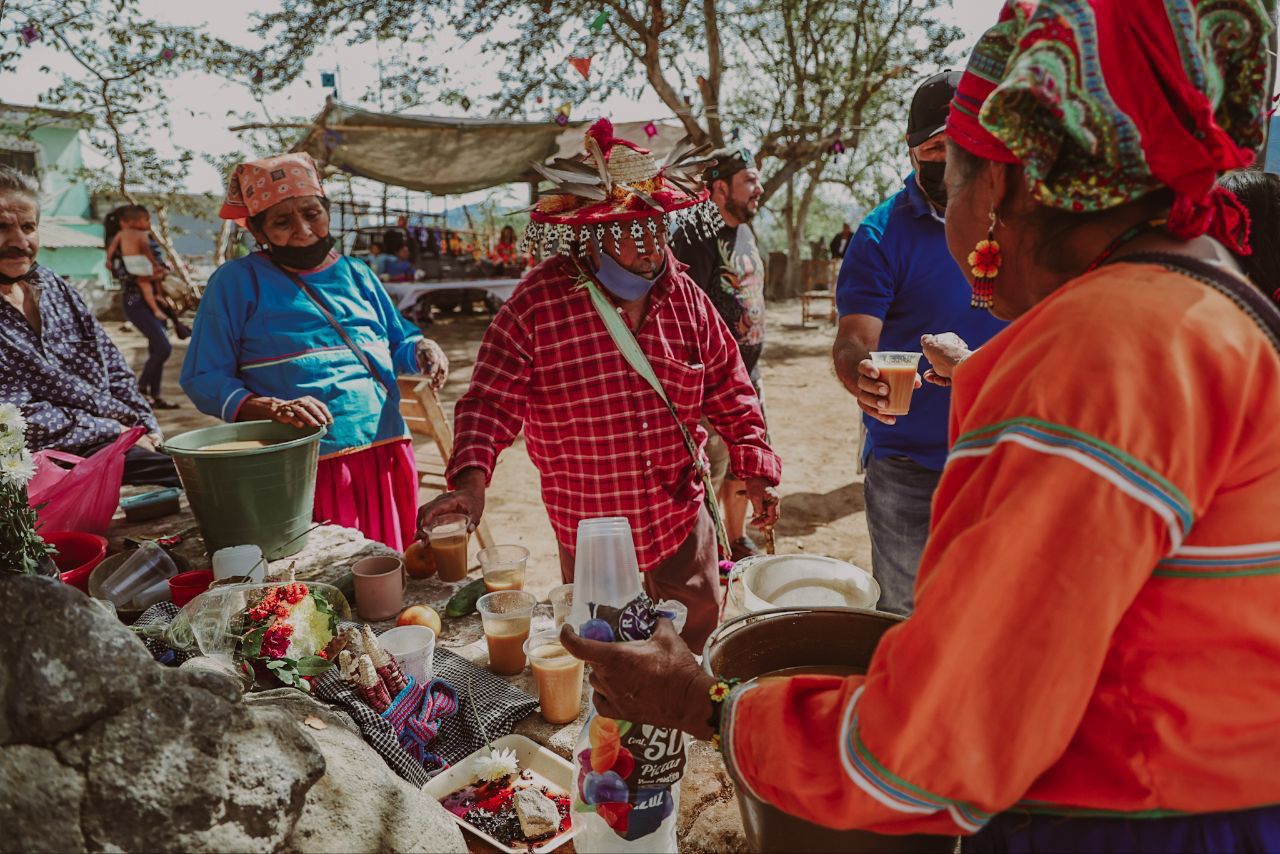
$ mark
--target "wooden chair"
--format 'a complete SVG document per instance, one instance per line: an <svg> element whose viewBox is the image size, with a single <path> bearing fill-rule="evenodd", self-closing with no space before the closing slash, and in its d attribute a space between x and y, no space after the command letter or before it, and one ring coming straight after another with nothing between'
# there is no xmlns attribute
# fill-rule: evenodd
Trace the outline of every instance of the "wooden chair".
<svg viewBox="0 0 1280 854"><path fill-rule="evenodd" d="M801 295L802 311L802 326L806 326L811 316L817 318L822 317L823 313L811 310L811 303L816 300L821 301L829 301L829 311L825 313L829 322L835 323L837 318L835 295L835 287L840 261L832 259L807 259L802 261L803 290Z"/></svg>
<svg viewBox="0 0 1280 854"><path fill-rule="evenodd" d="M427 485L440 490L447 489L444 474L453 446L453 433L437 395L426 378L420 375L406 375L398 377L399 389L401 394L400 411L411 433L416 437L428 438L433 441L440 458L440 465L424 464L421 458L419 442L415 441L415 457L417 461L420 486ZM483 517L476 529L476 535L481 548L487 548L495 543L486 521Z"/></svg>

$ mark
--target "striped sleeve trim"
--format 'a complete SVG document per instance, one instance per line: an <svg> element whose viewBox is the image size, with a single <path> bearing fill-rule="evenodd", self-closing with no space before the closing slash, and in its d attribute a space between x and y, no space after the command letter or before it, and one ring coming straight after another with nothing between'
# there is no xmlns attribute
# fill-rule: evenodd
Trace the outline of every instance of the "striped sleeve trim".
<svg viewBox="0 0 1280 854"><path fill-rule="evenodd" d="M239 410L243 403L251 397L253 393L246 389L242 388L234 391L225 399L220 410L220 416L224 422L231 423L235 421Z"/></svg>
<svg viewBox="0 0 1280 854"><path fill-rule="evenodd" d="M858 717L857 706L864 689L859 686L850 700L841 729L841 757L843 768L854 784L879 803L898 812L921 815L930 815L945 811L957 826L966 832L976 832L991 819L992 815L963 802L941 797L912 784L891 772L877 760L862 741L858 729Z"/></svg>
<svg viewBox="0 0 1280 854"><path fill-rule="evenodd" d="M1108 481L1135 500L1153 510L1167 524L1173 550L1178 549L1193 525L1194 517L1189 499L1171 482L1133 456L1087 433L1062 425L1036 419L1020 418L1002 422L958 436L947 461L991 454L1000 444L1013 443L1043 454L1069 459Z"/></svg>
<svg viewBox="0 0 1280 854"><path fill-rule="evenodd" d="M1193 579L1214 579L1274 575L1280 574L1280 542L1261 543L1226 546L1184 546L1160 562L1153 573L1154 577Z"/></svg>

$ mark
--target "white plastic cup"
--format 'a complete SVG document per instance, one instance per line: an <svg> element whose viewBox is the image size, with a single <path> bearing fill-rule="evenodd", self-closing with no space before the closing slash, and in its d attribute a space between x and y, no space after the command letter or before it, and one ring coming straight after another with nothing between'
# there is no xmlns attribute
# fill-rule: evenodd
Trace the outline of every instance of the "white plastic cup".
<svg viewBox="0 0 1280 854"><path fill-rule="evenodd" d="M127 605L139 594L160 584L167 584L167 579L177 574L177 566L163 548L152 541L147 541L131 554L102 584L102 595L119 607Z"/></svg>
<svg viewBox="0 0 1280 854"><path fill-rule="evenodd" d="M498 592L504 590L522 590L524 586L529 550L519 545L496 545L483 549L476 554L488 592Z"/></svg>
<svg viewBox="0 0 1280 854"><path fill-rule="evenodd" d="M570 624L577 629L590 617L589 606L602 604L621 608L642 593L640 574L629 521L623 516L581 520L578 526L576 543L573 599L569 617Z"/></svg>
<svg viewBox="0 0 1280 854"><path fill-rule="evenodd" d="M212 570L216 581L230 577L248 577L255 583L264 582L266 565L261 548L253 543L219 549L212 557Z"/></svg>
<svg viewBox="0 0 1280 854"><path fill-rule="evenodd" d="M385 650L393 656L405 674L424 685L430 682L434 674L434 664L433 660L436 634L430 627L416 625L394 627L378 636L378 641Z"/></svg>
<svg viewBox="0 0 1280 854"><path fill-rule="evenodd" d="M557 630L561 628L568 618L570 613L573 600L574 584L570 583L557 586L550 591L549 600L552 606L554 623Z"/></svg>

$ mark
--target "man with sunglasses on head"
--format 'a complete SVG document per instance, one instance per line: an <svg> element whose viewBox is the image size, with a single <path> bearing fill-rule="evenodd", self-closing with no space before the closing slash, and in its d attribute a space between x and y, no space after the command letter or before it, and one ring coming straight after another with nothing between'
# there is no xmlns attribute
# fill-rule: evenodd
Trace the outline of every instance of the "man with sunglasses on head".
<svg viewBox="0 0 1280 854"><path fill-rule="evenodd" d="M872 547L872 567L882 591L878 609L906 615L912 611L916 572L928 533L931 502L947 456L950 389L931 384L915 389L907 416L886 415L888 388L872 365L870 351L920 351L921 335L955 331L973 348L987 341L1006 325L984 310L971 307L971 288L948 251L943 221L947 202L945 182L947 139L945 125L960 71L943 71L924 80L915 91L909 113L906 138L912 170L901 189L865 217L844 253L836 294L840 321L832 353L837 376L862 410L867 432L863 453L866 514ZM922 358L920 372L930 367Z"/></svg>
<svg viewBox="0 0 1280 854"><path fill-rule="evenodd" d="M672 247L677 259L688 266L687 273L708 296L738 343L739 352L763 407L763 395L759 363L763 348L765 319L764 292L764 269L758 245L750 223L758 209L763 190L753 156L741 149L726 149L715 153L713 161L703 173L704 184L724 223L713 236L684 231L673 238ZM748 502L743 484L729 474L729 452L724 440L707 424L709 438L706 450L714 484L718 490L733 561L760 552L746 533L745 521Z"/></svg>

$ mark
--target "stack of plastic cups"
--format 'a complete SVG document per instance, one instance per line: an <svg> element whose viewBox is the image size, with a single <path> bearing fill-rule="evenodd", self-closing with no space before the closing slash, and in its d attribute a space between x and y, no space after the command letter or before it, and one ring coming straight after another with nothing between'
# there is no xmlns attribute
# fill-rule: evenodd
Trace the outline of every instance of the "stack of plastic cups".
<svg viewBox="0 0 1280 854"><path fill-rule="evenodd" d="M621 608L638 596L642 591L640 575L630 525L626 517L608 517L582 520L578 525L575 558L573 600L568 621L577 631L591 616L590 605L607 605Z"/></svg>
<svg viewBox="0 0 1280 854"><path fill-rule="evenodd" d="M119 608L131 604L139 609L170 598L168 579L177 574L177 567L167 553L156 542L149 541L144 543L109 576L101 585L102 594Z"/></svg>

